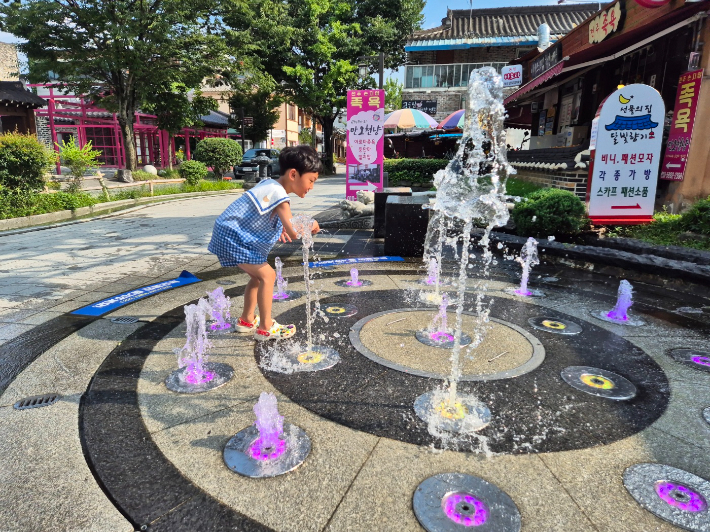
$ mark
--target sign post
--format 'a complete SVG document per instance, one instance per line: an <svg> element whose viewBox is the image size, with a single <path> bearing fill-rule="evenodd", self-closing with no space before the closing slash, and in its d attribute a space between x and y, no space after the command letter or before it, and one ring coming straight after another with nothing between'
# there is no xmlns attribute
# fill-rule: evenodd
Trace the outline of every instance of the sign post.
<svg viewBox="0 0 710 532"><path fill-rule="evenodd" d="M516 65L509 65L502 68L501 72L503 79L503 87L511 87L518 86L522 84L523 74L523 69L522 65L518 64Z"/></svg>
<svg viewBox="0 0 710 532"><path fill-rule="evenodd" d="M682 74L679 81L672 120L664 157L661 169L660 179L676 181L683 181L685 172L687 159L692 137L696 112L702 79L703 69Z"/></svg>
<svg viewBox="0 0 710 532"><path fill-rule="evenodd" d="M598 124L595 148L592 152L587 194L589 217L595 224L638 224L652 222L658 173L665 106L660 94L651 86L640 84L631 84L615 91L602 103L597 114Z"/></svg>
<svg viewBox="0 0 710 532"><path fill-rule="evenodd" d="M346 199L351 200L357 200L357 190L365 190L374 191L383 189L382 177L384 156L384 112L385 90L356 90L347 92L347 142L346 175Z"/></svg>

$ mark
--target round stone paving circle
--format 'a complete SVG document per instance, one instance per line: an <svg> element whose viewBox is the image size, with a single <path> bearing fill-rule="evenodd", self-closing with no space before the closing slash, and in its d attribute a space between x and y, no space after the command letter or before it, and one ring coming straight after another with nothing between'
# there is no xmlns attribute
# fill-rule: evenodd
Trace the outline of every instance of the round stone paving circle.
<svg viewBox="0 0 710 532"><path fill-rule="evenodd" d="M607 444L636 434L656 421L666 409L670 396L667 378L656 362L641 349L622 337L590 322L583 321L583 331L573 336L546 335L537 337L545 351L545 359L536 370L509 379L462 381L458 386L461 394L475 395L491 410L491 423L476 435L486 437L488 448L494 453L511 454L566 451ZM404 370L394 369L364 356L350 343L350 331L360 319L355 316L324 323L318 319L314 325L314 340L330 345L340 353L341 362L327 371L315 373L281 374L261 369L266 379L289 399L326 419L360 431L417 445L441 446L441 441L428 433L426 424L417 418L413 408L416 398L440 385L440 381ZM595 367L626 376L638 388L638 395L629 401L610 401L570 388L559 375L565 367L582 365ZM360 292L339 293L321 299L321 304L354 304L364 316L410 308L413 302L404 290L364 290ZM531 333L537 332L528 322L529 318L541 317L557 320L574 320L571 316L526 302L491 296L491 317ZM299 330L305 330L305 314L300 304L274 317L280 323L294 323ZM458 451L481 451L479 438L457 442ZM267 352L267 346L255 345L255 357L258 364ZM475 294L466 294L465 308L474 308ZM435 308L423 307L432 316L436 314ZM449 355L446 350L437 349L446 359ZM502 353L495 349L489 359ZM396 320L385 317L385 324Z"/></svg>
<svg viewBox="0 0 710 532"><path fill-rule="evenodd" d="M350 341L357 351L377 363L408 374L439 379L447 379L451 368L450 351L428 346L416 340L415 333L428 325L435 313L427 309L400 308L373 314L358 321L349 332ZM469 354L464 346L461 351L462 375L460 381L477 381L494 380L515 377L532 371L542 363L545 357L544 346L531 334L519 326L491 317L483 343ZM463 332L472 335L475 329L475 313L464 312ZM449 323L454 323L455 312L448 312Z"/></svg>

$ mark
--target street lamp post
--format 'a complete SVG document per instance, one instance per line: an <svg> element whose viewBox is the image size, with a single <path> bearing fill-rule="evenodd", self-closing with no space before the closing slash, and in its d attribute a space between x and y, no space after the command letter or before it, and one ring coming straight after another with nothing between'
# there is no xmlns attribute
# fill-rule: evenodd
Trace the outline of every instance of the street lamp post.
<svg viewBox="0 0 710 532"><path fill-rule="evenodd" d="M362 62L359 65L359 73L360 77L364 79L368 75L369 71L369 63L373 60L378 60L379 64L379 89L383 89L384 81L384 63L385 55L382 51L378 55L372 56L367 56L359 57L358 60Z"/></svg>

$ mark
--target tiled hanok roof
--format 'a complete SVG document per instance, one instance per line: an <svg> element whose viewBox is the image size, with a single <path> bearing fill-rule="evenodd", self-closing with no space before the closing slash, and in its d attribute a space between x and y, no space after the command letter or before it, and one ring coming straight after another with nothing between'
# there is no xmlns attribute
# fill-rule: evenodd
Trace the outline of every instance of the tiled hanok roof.
<svg viewBox="0 0 710 532"><path fill-rule="evenodd" d="M548 23L552 41L558 40L597 11L602 4L571 4L569 5L554 5L481 9L447 10L447 18L452 24L443 24L438 27L415 32L410 38L407 44L407 51L414 51L417 46L425 46L437 43L466 44L474 45L487 42L491 45L501 45L537 41L537 29L543 23Z"/></svg>
<svg viewBox="0 0 710 532"><path fill-rule="evenodd" d="M43 107L46 103L46 101L33 93L26 90L21 81L0 81L0 102L8 104L20 104L26 107L35 108Z"/></svg>

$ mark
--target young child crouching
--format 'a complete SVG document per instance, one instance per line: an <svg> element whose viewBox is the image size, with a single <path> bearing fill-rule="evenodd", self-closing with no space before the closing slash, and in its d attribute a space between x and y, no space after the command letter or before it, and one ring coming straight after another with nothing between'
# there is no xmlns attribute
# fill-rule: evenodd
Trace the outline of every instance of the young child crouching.
<svg viewBox="0 0 710 532"><path fill-rule="evenodd" d="M292 226L289 192L303 198L312 189L322 169L321 161L316 151L310 145L284 148L279 157L281 177L262 181L235 201L217 218L208 250L216 255L223 267L238 266L250 276L244 295L244 308L236 324L236 331L244 333L252 332L257 340L283 339L293 336L297 330L294 325L280 325L271 316L275 271L267 262L267 256L277 241L289 242L298 237ZM313 221L312 234L319 232L319 224ZM260 316L255 316L255 308L258 304Z"/></svg>

